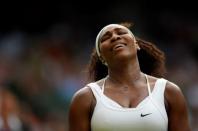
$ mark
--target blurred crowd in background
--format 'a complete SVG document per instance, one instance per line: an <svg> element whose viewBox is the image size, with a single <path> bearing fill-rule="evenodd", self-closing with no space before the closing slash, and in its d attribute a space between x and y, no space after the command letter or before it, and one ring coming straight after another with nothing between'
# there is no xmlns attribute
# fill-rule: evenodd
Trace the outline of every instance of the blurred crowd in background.
<svg viewBox="0 0 198 131"><path fill-rule="evenodd" d="M113 23L117 23L126 21L133 22L132 32L139 37L156 44L159 48L165 52L166 58L167 73L165 78L177 84L182 90L187 101L190 116L190 120L193 131L198 130L198 71L198 20L195 14L195 10L183 10L182 7L177 9L173 7L168 8L160 6L154 7L152 3L135 1L126 3L114 3L98 4L103 7L102 11L92 6L90 11L87 6L81 6L75 3L71 6L66 3L53 3L49 6L42 6L37 3L32 7L27 6L22 11L13 10L20 8L13 6L11 11L8 10L9 18L4 18L5 22L1 27L0 34L0 131L67 131L68 123L67 124L68 107L74 92L86 85L86 66L89 61L90 55L94 46L95 38L99 30L107 24ZM17 17L19 18L12 21L12 17Z"/></svg>

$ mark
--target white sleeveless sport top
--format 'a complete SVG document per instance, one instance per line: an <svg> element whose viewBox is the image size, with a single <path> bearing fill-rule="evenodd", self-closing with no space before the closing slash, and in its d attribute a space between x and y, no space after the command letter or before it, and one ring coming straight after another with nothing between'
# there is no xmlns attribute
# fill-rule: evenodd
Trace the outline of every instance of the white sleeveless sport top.
<svg viewBox="0 0 198 131"><path fill-rule="evenodd" d="M104 86L105 80L102 87L102 90L99 86L99 85L94 82L86 85L90 87L96 99L96 103L91 120L91 130L94 131L167 131L168 129L168 119L165 107L164 100L164 92L167 80L166 80L162 78L157 80L154 87L152 92L151 93L150 86L148 80L147 75L144 76L146 76L147 84L149 95L143 100L139 103L137 107L133 108L125 108L104 94Z"/></svg>

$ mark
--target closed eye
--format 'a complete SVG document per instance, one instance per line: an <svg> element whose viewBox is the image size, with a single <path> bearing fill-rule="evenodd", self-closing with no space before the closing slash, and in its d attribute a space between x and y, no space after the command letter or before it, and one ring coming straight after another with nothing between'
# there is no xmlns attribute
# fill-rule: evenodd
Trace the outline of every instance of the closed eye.
<svg viewBox="0 0 198 131"><path fill-rule="evenodd" d="M129 33L126 31L120 31L116 34L121 35L123 35Z"/></svg>
<svg viewBox="0 0 198 131"><path fill-rule="evenodd" d="M118 35L123 35L128 33L128 31L124 29L120 28L118 28L116 32L117 32Z"/></svg>
<svg viewBox="0 0 198 131"><path fill-rule="evenodd" d="M112 33L108 31L102 36L101 41L101 43L111 38L112 34ZM128 34L128 31L124 29L120 28L116 28L115 31L117 32L114 32L118 35L123 35Z"/></svg>
<svg viewBox="0 0 198 131"><path fill-rule="evenodd" d="M109 39L112 35L110 32L108 32L104 34L101 39L101 42L103 42Z"/></svg>

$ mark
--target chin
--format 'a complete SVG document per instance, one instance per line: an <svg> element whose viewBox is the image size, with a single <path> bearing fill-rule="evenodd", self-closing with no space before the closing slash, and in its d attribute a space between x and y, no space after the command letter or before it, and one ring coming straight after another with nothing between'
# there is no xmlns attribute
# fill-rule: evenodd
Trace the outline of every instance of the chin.
<svg viewBox="0 0 198 131"><path fill-rule="evenodd" d="M136 53L134 52L135 53L129 52L122 51L124 52L119 52L114 55L114 58L117 60L121 60L130 59L134 57L135 55L136 57Z"/></svg>

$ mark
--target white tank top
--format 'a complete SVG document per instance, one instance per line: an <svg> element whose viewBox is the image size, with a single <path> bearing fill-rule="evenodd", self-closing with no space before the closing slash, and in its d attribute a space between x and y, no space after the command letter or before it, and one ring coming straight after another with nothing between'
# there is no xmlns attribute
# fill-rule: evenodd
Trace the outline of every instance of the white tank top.
<svg viewBox="0 0 198 131"><path fill-rule="evenodd" d="M143 100L139 103L137 107L133 108L125 108L104 94L104 83L101 90L100 86L94 82L86 85L90 87L96 99L96 103L91 120L91 130L94 131L167 131L168 129L168 119L165 107L164 100L164 92L167 80L166 80L162 78L157 80L154 87L152 92L151 93L150 87L147 76L146 76L149 95Z"/></svg>

